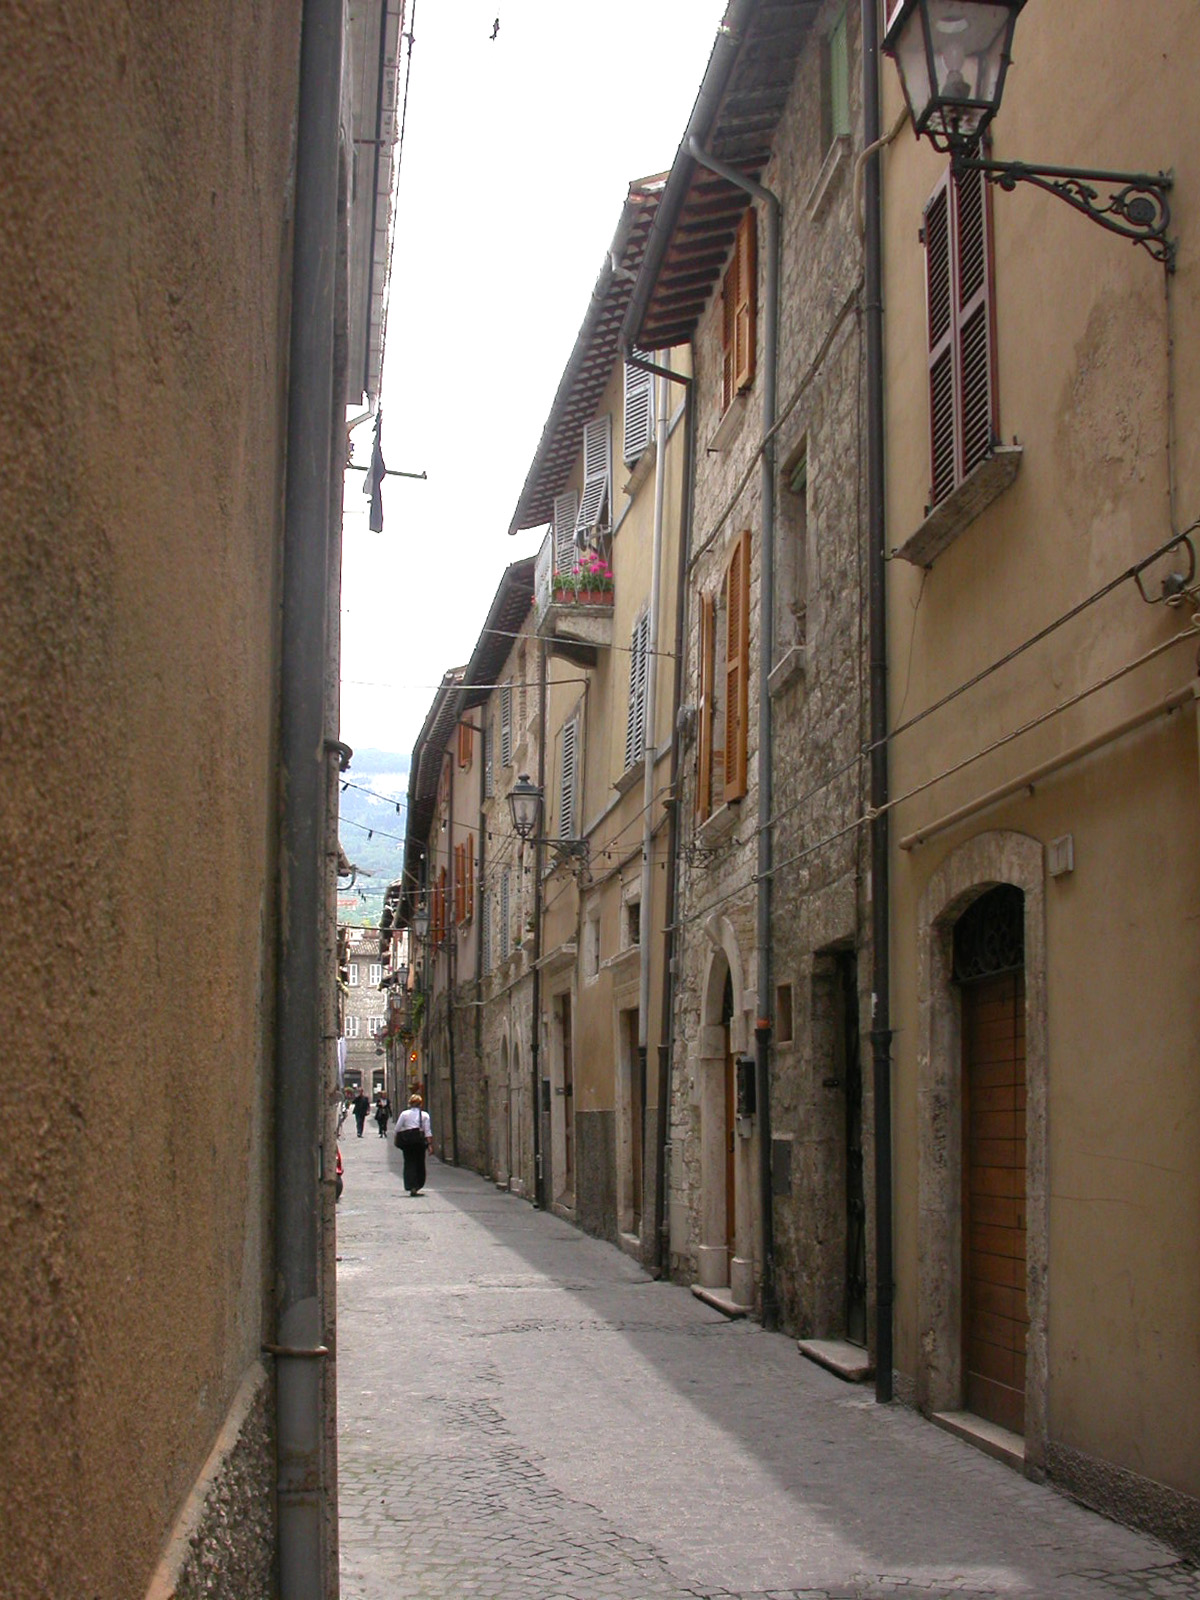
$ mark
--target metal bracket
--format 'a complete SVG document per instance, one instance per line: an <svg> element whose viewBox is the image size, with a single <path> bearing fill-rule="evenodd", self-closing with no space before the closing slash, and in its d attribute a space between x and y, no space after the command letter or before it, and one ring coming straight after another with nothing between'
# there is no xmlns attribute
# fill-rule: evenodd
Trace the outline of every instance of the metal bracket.
<svg viewBox="0 0 1200 1600"><path fill-rule="evenodd" d="M1171 173L1152 174L1055 167L1036 167L1020 161L1004 162L978 159L956 151L952 155L953 172L980 171L988 181L1011 193L1019 182L1031 184L1059 198L1107 230L1142 246L1172 274L1175 269L1177 243L1168 237L1170 210L1167 196L1174 184ZM1102 198L1096 185L1108 191Z"/></svg>
<svg viewBox="0 0 1200 1600"><path fill-rule="evenodd" d="M340 741L329 739L325 740L325 750L327 754L337 754L339 759L339 771L344 772L349 769L353 755L353 751L351 747Z"/></svg>

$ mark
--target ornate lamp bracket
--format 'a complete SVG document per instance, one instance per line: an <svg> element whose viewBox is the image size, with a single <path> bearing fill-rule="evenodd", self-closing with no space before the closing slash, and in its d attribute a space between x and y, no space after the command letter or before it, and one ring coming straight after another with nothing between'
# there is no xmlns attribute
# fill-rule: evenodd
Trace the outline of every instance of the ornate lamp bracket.
<svg viewBox="0 0 1200 1600"><path fill-rule="evenodd" d="M590 841L584 837L577 839L550 839L545 841L556 857L555 865L568 867L576 874L581 888L591 883L590 862Z"/></svg>
<svg viewBox="0 0 1200 1600"><path fill-rule="evenodd" d="M976 158L956 149L951 156L954 172L975 171L1008 192L1019 183L1029 183L1059 198L1112 233L1141 245L1172 274L1175 270L1177 243L1169 237L1170 215L1168 195L1174 183L1171 173L1152 174L1055 167L1036 167L1020 161L1002 162Z"/></svg>

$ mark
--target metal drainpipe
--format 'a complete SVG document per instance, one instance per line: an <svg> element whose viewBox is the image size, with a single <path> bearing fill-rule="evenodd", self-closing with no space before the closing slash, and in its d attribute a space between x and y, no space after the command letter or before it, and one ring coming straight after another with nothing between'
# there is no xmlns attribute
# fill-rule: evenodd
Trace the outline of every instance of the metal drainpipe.
<svg viewBox="0 0 1200 1600"><path fill-rule="evenodd" d="M659 1166L655 1197L653 1273L657 1278L669 1271L669 1225L666 1206L673 1052L675 1039L674 989L675 931L679 829L678 787L679 731L673 720L669 778L667 873L665 900L662 997L658 1054L658 1095L656 1133ZM685 382L683 497L676 583L676 614L672 709L677 718L682 696L686 617L687 568L690 552L693 499L691 489L695 426L692 379L679 379Z"/></svg>
<svg viewBox="0 0 1200 1600"><path fill-rule="evenodd" d="M762 1324L769 1330L778 1325L775 1277L773 1200L771 1174L771 1120L769 1055L771 1036L771 878L773 853L771 707L768 685L772 662L775 519L775 427L778 349L780 201L774 193L706 153L694 135L688 139L689 152L695 160L765 205L766 237L765 251L762 410L763 443L760 462L760 491L762 511L759 643L757 894L757 1018L755 1030L760 1196L763 1253L762 1272Z"/></svg>
<svg viewBox="0 0 1200 1600"><path fill-rule="evenodd" d="M533 1095L532 1122L535 1191L534 1202L537 1209L546 1209L546 1185L541 1137L540 1096L540 1009L541 997L540 964L542 944L543 898L542 892L543 830L539 825L534 852L534 922L532 1005L532 1027L530 1048ZM538 640L539 669L539 719L538 786L544 797L545 789L545 747L546 743L548 662L545 641Z"/></svg>
<svg viewBox="0 0 1200 1600"><path fill-rule="evenodd" d="M639 973L638 1069L640 1084L642 1179L642 1192L644 1205L647 1140L645 1136L649 1038L652 940L653 850L656 735L655 731L658 669L658 644L667 434L667 383L658 376L655 380L655 442L656 446L651 585L647 625L646 693L643 736L643 810Z"/></svg>
<svg viewBox="0 0 1200 1600"><path fill-rule="evenodd" d="M276 1431L279 1600L319 1600L324 1592L324 1484L322 1470L320 1255L318 1238L322 1068L330 1046L322 1031L322 999L332 978L323 957L321 930L325 913L328 762L325 695L334 382L343 0L305 0L300 50L286 463L280 687L280 936L276 1039L275 1132Z"/></svg>
<svg viewBox="0 0 1200 1600"><path fill-rule="evenodd" d="M447 965L447 1013L448 1077L451 1135L451 1165L458 1166L458 1148L454 1028L454 998L457 969L458 924L453 914L454 899L457 886L455 875L453 855L456 751L450 751L450 774L448 792L447 838L448 890L443 912L452 931L448 934Z"/></svg>
<svg viewBox="0 0 1200 1600"><path fill-rule="evenodd" d="M865 165L865 200L864 271L867 375L869 668L871 760L870 764L871 848L872 999L871 1033L873 1062L876 1241L876 1399L884 1403L893 1397L893 1243L890 1018L889 814L883 809L888 797L887 704L887 669L882 332L880 155L877 150ZM880 138L879 69L876 0L861 0L863 74L864 140L868 147Z"/></svg>

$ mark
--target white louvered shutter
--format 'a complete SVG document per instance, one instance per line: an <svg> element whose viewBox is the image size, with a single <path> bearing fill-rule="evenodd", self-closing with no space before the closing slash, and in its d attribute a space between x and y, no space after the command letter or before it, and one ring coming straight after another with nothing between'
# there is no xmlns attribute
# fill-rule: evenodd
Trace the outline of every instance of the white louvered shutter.
<svg viewBox="0 0 1200 1600"><path fill-rule="evenodd" d="M577 837L575 821L576 799L576 768L578 723L574 719L563 726L562 733L560 768L560 809L559 838L565 840Z"/></svg>
<svg viewBox="0 0 1200 1600"><path fill-rule="evenodd" d="M638 620L633 629L630 654L630 680L625 757L626 770L643 756L645 738L645 722L649 629L649 618L647 614Z"/></svg>
<svg viewBox="0 0 1200 1600"><path fill-rule="evenodd" d="M651 442L654 424L654 375L632 365L626 364L624 370L624 418L623 459L626 465L634 465ZM645 360L642 353L635 350L633 354Z"/></svg>
<svg viewBox="0 0 1200 1600"><path fill-rule="evenodd" d="M494 797L495 788L494 783L494 743L495 725L494 720L490 715L486 722L484 735L485 747L484 780L484 793L486 799Z"/></svg>
<svg viewBox="0 0 1200 1600"><path fill-rule="evenodd" d="M500 894L500 961L506 960L509 954L510 944L510 870L505 868L501 879Z"/></svg>
<svg viewBox="0 0 1200 1600"><path fill-rule="evenodd" d="M554 563L553 569L556 574L570 574L575 564L575 530L579 498L578 491L571 490L555 497L553 509L553 541Z"/></svg>
<svg viewBox="0 0 1200 1600"><path fill-rule="evenodd" d="M500 742L500 759L502 767L509 767L512 763L512 692L510 684L504 684L500 691L500 719L501 723Z"/></svg>
<svg viewBox="0 0 1200 1600"><path fill-rule="evenodd" d="M483 975L487 976L492 970L491 935L491 894L485 889L481 899L480 916L480 931L482 966Z"/></svg>
<svg viewBox="0 0 1200 1600"><path fill-rule="evenodd" d="M583 542L593 529L606 525L611 497L612 459L612 418L610 413L585 424L583 445L585 481L574 530L576 542Z"/></svg>

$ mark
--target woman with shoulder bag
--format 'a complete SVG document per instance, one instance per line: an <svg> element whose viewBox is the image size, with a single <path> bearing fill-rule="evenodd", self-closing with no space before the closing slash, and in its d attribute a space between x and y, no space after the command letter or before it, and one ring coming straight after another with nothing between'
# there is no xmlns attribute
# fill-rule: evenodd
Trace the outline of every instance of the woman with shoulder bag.
<svg viewBox="0 0 1200 1600"><path fill-rule="evenodd" d="M403 1151L403 1180L406 1190L414 1197L422 1191L426 1180L426 1152L432 1148L431 1119L422 1108L422 1096L414 1092L410 1097L408 1108L400 1114L396 1124L395 1145Z"/></svg>

